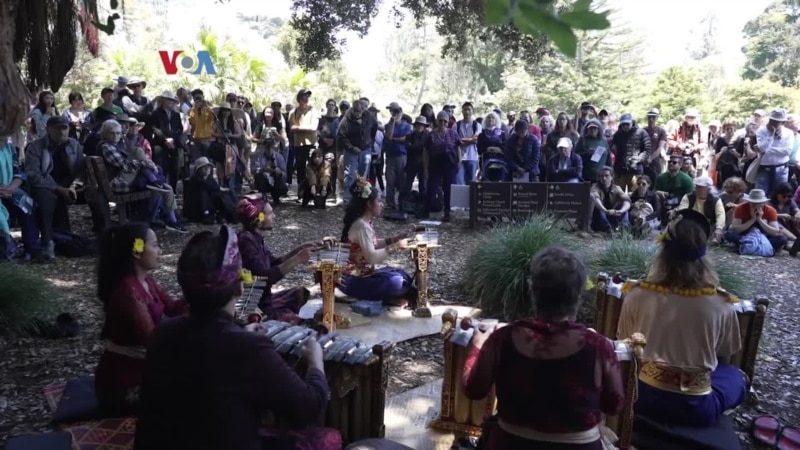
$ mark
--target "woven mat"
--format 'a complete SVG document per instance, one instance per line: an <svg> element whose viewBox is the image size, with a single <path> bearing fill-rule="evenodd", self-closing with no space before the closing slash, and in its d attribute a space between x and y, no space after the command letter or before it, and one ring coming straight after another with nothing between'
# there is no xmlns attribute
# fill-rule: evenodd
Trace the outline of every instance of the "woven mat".
<svg viewBox="0 0 800 450"><path fill-rule="evenodd" d="M114 418L97 421L84 422L61 427L72 435L72 450L132 450L134 443L136 418ZM60 382L49 385L44 388L44 396L51 411L55 411L66 387L66 382Z"/></svg>

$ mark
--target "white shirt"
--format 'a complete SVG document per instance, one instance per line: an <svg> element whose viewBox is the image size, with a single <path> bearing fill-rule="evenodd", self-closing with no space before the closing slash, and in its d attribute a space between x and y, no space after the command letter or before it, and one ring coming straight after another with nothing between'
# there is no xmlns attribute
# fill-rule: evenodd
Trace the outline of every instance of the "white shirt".
<svg viewBox="0 0 800 450"><path fill-rule="evenodd" d="M758 147L762 153L760 164L763 166L775 166L788 163L790 154L793 148L795 136L792 131L784 127L775 135L768 130L766 126L761 126L756 132L756 140Z"/></svg>
<svg viewBox="0 0 800 450"><path fill-rule="evenodd" d="M469 121L469 122L463 120L459 122L457 132L460 138L466 138L479 135L482 131L482 126L473 120ZM464 146L460 146L460 149L463 161L478 161L477 144L471 144Z"/></svg>

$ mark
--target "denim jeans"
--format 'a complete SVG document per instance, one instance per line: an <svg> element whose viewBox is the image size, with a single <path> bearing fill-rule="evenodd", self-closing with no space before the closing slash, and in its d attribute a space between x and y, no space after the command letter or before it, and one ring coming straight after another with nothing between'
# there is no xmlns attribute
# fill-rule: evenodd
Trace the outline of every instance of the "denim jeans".
<svg viewBox="0 0 800 450"><path fill-rule="evenodd" d="M477 170L478 166L478 161L471 161L463 160L459 168L456 178L456 185L462 185L469 184L476 179Z"/></svg>
<svg viewBox="0 0 800 450"><path fill-rule="evenodd" d="M358 155L350 151L345 151L343 156L344 176L344 187L343 198L346 204L351 198L351 188L358 176L366 178L370 169L372 154L372 148L362 150Z"/></svg>
<svg viewBox="0 0 800 450"><path fill-rule="evenodd" d="M397 197L402 191L405 184L405 177L407 158L405 154L400 154L398 155L386 156L385 161L386 165L385 169L386 185L386 195L388 206L398 205Z"/></svg>
<svg viewBox="0 0 800 450"><path fill-rule="evenodd" d="M598 208L595 208L593 212L591 226L592 230L599 232L609 232L618 227L629 228L629 216L628 212L625 212L622 217L610 216Z"/></svg>
<svg viewBox="0 0 800 450"><path fill-rule="evenodd" d="M38 253L41 249L39 238L39 229L34 214L26 214L21 210L9 199L2 199L2 203L6 208L9 214L9 218L16 218L21 228L22 240L25 252L32 255ZM6 239L2 233L0 233L0 239ZM7 238L12 240L9 234ZM6 250L11 250L8 246ZM16 249L15 244L13 249ZM3 255L0 255L1 260Z"/></svg>
<svg viewBox="0 0 800 450"><path fill-rule="evenodd" d="M761 189L769 196L772 190L776 188L778 184L789 181L788 180L789 171L787 165L772 167L765 167L763 166L759 167L756 177L755 186L756 189Z"/></svg>

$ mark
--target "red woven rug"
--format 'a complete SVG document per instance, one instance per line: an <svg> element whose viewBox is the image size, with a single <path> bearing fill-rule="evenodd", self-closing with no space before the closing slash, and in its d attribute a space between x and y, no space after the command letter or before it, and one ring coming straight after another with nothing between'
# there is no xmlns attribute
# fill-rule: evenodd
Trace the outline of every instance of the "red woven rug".
<svg viewBox="0 0 800 450"><path fill-rule="evenodd" d="M62 428L71 433L73 442L72 446L73 450L129 450L133 449L136 418L117 418L115 419L106 419L99 421L84 422L70 425ZM47 403L51 411L55 411L66 386L66 381L46 386L44 392Z"/></svg>

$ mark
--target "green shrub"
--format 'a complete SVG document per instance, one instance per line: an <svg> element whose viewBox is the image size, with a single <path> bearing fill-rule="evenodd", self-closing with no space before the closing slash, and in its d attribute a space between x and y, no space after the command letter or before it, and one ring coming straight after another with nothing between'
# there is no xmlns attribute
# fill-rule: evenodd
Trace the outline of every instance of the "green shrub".
<svg viewBox="0 0 800 450"><path fill-rule="evenodd" d="M553 217L540 215L536 215L524 222L502 225L487 232L468 259L464 269L462 285L470 297L477 300L479 306L487 316L500 316L508 320L531 316L532 306L530 297L527 293L527 279L530 272L530 262L532 257L541 250L547 247L556 245L575 250L579 247L574 237L559 226L559 222Z"/></svg>
<svg viewBox="0 0 800 450"><path fill-rule="evenodd" d="M15 334L37 334L43 331L41 328L52 323L58 313L58 298L51 284L40 275L21 265L8 263L2 263L0 267L0 331Z"/></svg>
<svg viewBox="0 0 800 450"><path fill-rule="evenodd" d="M607 249L594 255L591 259L590 265L593 276L600 272L605 272L611 275L619 271L626 278L645 279L652 263L658 251L658 245L654 241L644 240L637 240L628 234L612 240ZM741 297L746 297L751 294L749 286L737 267L729 259L724 257L724 251L715 249L709 252L709 257L718 273L721 287L734 294Z"/></svg>

